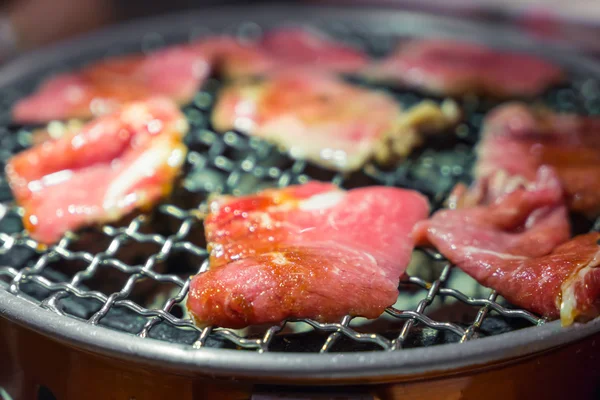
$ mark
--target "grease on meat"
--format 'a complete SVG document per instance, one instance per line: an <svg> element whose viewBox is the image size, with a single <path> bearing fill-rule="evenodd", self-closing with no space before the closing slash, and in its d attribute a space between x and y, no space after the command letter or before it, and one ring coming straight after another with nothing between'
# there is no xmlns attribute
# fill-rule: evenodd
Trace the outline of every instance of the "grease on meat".
<svg viewBox="0 0 600 400"><path fill-rule="evenodd" d="M77 131L72 131L56 140L47 141L16 155L9 160L6 169L7 176L17 203L24 208L24 223L32 238L46 244L55 243L66 231L74 231L86 225L115 221L135 209L145 209L170 192L174 181L185 159L187 149L182 140L188 128L186 119L174 103L166 98L152 98L142 102L135 102L128 104L118 111L90 122Z"/></svg>
<svg viewBox="0 0 600 400"><path fill-rule="evenodd" d="M450 101L441 105L428 101L421 103L404 112L393 98L382 91L364 89L350 84L328 74L319 74L302 70L289 70L258 81L241 81L228 86L221 92L212 116L213 127L222 132L233 129L272 141L287 150L293 158L306 159L324 167L344 171L355 171L372 158L384 163L409 154L414 147L420 144L425 134L441 132L454 124L460 118L456 104Z"/></svg>
<svg viewBox="0 0 600 400"><path fill-rule="evenodd" d="M202 83L209 76L212 55L200 50L198 46L179 45L170 47L145 55L138 54L110 58L92 63L76 71L59 74L44 80L34 93L20 100L13 109L13 120L19 123L44 123L55 120L86 119L111 113L127 102L141 101L153 96L168 97L180 105L190 101Z"/></svg>
<svg viewBox="0 0 600 400"><path fill-rule="evenodd" d="M220 196L210 201L210 212L205 221L205 231L210 253L210 269L192 279L187 305L197 324L236 328L265 323L277 323L285 319L309 318L329 322L337 321L346 314L375 318L396 301L398 283L410 260L414 242L410 234L415 223L428 215L428 201L415 191L381 187L371 187L344 191L331 184L312 182L283 189L269 189L254 195L240 197Z"/></svg>
<svg viewBox="0 0 600 400"><path fill-rule="evenodd" d="M560 318L564 326L579 320L585 321L598 315L600 311L600 281L598 233L577 236L570 240L570 225L560 183L550 167L540 167L535 183L509 176L503 171L480 181L470 190L465 190L464 186L459 186L450 201L450 208L436 213L427 221L418 223L414 231L416 244L434 246L448 259L483 285L494 289L511 303L551 319Z"/></svg>

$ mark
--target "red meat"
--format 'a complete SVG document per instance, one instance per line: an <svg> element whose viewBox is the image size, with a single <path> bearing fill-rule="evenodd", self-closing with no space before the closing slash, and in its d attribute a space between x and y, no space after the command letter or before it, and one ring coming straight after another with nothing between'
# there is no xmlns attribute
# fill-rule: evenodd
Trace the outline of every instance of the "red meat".
<svg viewBox="0 0 600 400"><path fill-rule="evenodd" d="M13 119L20 123L42 123L54 120L64 120L74 118L85 119L113 112L124 103L143 100L151 96L166 96L180 104L189 102L210 71L210 58L193 46L174 46L146 55L133 55L111 58L91 64L78 71L61 74L50 78L42 83L35 93L19 101L13 109Z"/></svg>
<svg viewBox="0 0 600 400"><path fill-rule="evenodd" d="M236 328L265 323L276 323L285 319L311 318L321 321L337 321L346 314L375 318L396 301L398 281L410 261L413 243L410 233L414 224L428 216L428 201L416 192L394 188L374 187L344 191L330 184L314 182L279 190L271 189L254 195L237 198L228 196L215 198L210 204L210 212L205 221L205 230L210 252L210 269L192 280L187 306L197 323Z"/></svg>
<svg viewBox="0 0 600 400"><path fill-rule="evenodd" d="M47 244L55 242L67 231L74 230L89 224L114 221L136 208L146 208L170 191L174 179L183 163L187 149L182 143L182 138L187 131L187 122L175 104L164 98L153 98L146 101L128 104L119 111L88 123L79 132L70 132L56 140L48 141L14 156L7 165L6 172L16 200L25 210L24 223L32 238Z"/></svg>
<svg viewBox="0 0 600 400"><path fill-rule="evenodd" d="M365 67L369 61L366 54L350 46L335 41L320 32L298 28L283 28L269 32L257 43L245 46L229 46L227 52L222 52L221 71L226 77L237 78L264 74L291 67L298 68L306 68L321 72L325 71L343 73L355 72Z"/></svg>
<svg viewBox="0 0 600 400"><path fill-rule="evenodd" d="M287 149L292 157L306 159L325 167L343 171L352 171L358 169L368 160L374 157L386 163L393 155L405 156L420 142L422 134L442 131L459 119L457 108L450 103L441 107L432 102L424 102L404 112L393 98L381 91L368 90L347 83L330 75L296 70L289 70L260 81L242 81L225 88L221 93L212 115L213 127L222 132L232 129L267 139Z"/></svg>
<svg viewBox="0 0 600 400"><path fill-rule="evenodd" d="M501 179L502 171L491 177L483 180L469 192L464 193L464 187L460 187L449 203L452 208L435 213L430 220L417 224L413 233L417 244L434 246L448 259L483 285L494 289L513 304L550 318L562 317L564 324L571 324L576 315L586 316L597 311L590 311L600 292L600 275L592 269L597 263L595 254L598 250L590 245L590 237L579 237L565 244L570 238L570 227L560 185L551 168L543 167L538 172L536 182L524 185L515 183L514 178ZM572 296L569 291L575 290L576 294Z"/></svg>
<svg viewBox="0 0 600 400"><path fill-rule="evenodd" d="M475 170L476 176L480 178L493 174L498 169L505 170L510 176L520 176L527 180L533 180L539 167L543 165L551 166L555 170L568 197L569 209L594 217L600 213L600 118L579 116L571 114L557 114L543 108L533 108L520 103L509 103L492 111L485 119L483 137L477 149L478 159Z"/></svg>
<svg viewBox="0 0 600 400"><path fill-rule="evenodd" d="M534 96L563 79L563 72L559 67L530 55L491 49L477 44L437 39L423 39L401 44L395 52L382 61L367 69L366 75L371 78L418 89L440 95L449 95L482 94L500 97L509 97Z"/></svg>

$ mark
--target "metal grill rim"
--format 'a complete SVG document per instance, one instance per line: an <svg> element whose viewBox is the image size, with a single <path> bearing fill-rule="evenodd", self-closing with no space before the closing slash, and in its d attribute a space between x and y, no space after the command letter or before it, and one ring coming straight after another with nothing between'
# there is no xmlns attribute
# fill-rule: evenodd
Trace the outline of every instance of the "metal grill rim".
<svg viewBox="0 0 600 400"><path fill-rule="evenodd" d="M33 282L53 293L40 303L41 307L61 316L66 315L60 306L60 299L68 294L100 301L103 305L86 323L97 326L112 307L124 307L150 319L137 334L141 337L147 337L150 330L159 321L166 321L175 326L196 330L199 338L190 346L196 349L203 347L206 339L214 333L240 347L268 353L270 341L283 326L279 325L266 330L262 338L248 338L226 329L198 328L190 322L173 316L169 311L173 305L182 301L190 282L174 275L156 272L152 270L154 264L168 258L172 251L183 250L199 257L206 257L206 250L184 239L194 223L198 223L193 209L184 209L171 205L161 205L160 211L181 222L175 233L166 237L155 233L148 234L139 231L145 222L146 216L137 216L126 227L104 226L101 232L111 240L107 250L93 254L84 251L72 252L67 249L75 238L66 237L46 252L41 251L35 241L19 235L0 233L0 255L8 253L16 247L26 248L40 255L36 263L29 267L19 270L11 266L0 267L0 287L8 281L7 290L13 297L23 297L19 289L22 283ZM487 298L471 298L452 288L444 287L444 283L453 269L447 264L438 278L430 282L413 276L403 284L413 285L427 290L427 294L417 305L416 310L399 310L389 307L387 314L405 322L398 336L390 340L378 334L361 333L350 327L351 318L346 317L338 323L325 324L307 320L307 324L329 333L320 352L327 352L341 336L375 344L384 350L401 349L403 343L414 324L418 323L433 329L450 331L459 336L462 343L476 337L477 329L490 311L511 318L521 318L534 325L541 325L545 322L527 311L506 308L496 301L496 294L492 292ZM472 306L481 307L476 319L467 328L454 323L435 321L423 313L436 296L448 296ZM181 290L173 297L168 298L161 309L150 309L142 307L127 298L136 284L142 277L178 286ZM120 291L107 295L98 291L88 290L84 292L77 286L93 275L100 265L110 267L130 275L127 281ZM144 265L128 265L110 257L130 240L152 243L160 247L159 251L151 256ZM78 259L87 263L87 267L75 274L69 282L53 282L40 274L47 264L59 258ZM275 178L282 187L294 178L299 182L309 177L301 175L307 164L302 161L293 161L291 166L283 172L270 169L261 172ZM210 160L216 168L231 169L231 160L221 154L217 154ZM208 162L205 155L191 151L188 161L192 163ZM208 132L204 139L209 142L227 141L227 137ZM18 208L12 207L4 211L4 215L19 214ZM439 259L439 255L429 251L423 252L433 259ZM344 182L339 175L334 175L331 180ZM246 140L231 131L230 136ZM256 160L250 159L248 163L256 163ZM546 324L549 328L557 324Z"/></svg>

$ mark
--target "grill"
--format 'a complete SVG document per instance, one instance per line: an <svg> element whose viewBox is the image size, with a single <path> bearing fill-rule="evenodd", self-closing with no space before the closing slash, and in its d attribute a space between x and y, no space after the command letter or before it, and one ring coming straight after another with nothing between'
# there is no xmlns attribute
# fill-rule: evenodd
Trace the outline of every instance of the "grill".
<svg viewBox="0 0 600 400"><path fill-rule="evenodd" d="M466 119L447 139L430 143L390 170L370 164L350 176L321 169L301 160L292 160L268 143L233 132L222 134L210 130L209 114L221 82L211 78L184 110L192 128L186 140L190 149L183 178L172 196L149 214L136 214L115 225L92 228L63 238L57 245L46 250L22 231L19 209L13 205L5 178L0 180L0 199L3 203L0 233L0 313L11 320L83 348L110 355L178 369L210 369L210 374L234 376L280 376L293 371L298 379L311 377L350 378L404 374L455 368L533 352L591 334L599 329L599 321L563 329L555 322L549 323L528 312L509 305L493 291L483 288L435 252L417 248L407 279L401 282L399 301L377 320L346 317L336 323L320 323L312 320L290 321L280 325L239 330L194 327L184 311L190 276L207 268L207 256L198 209L210 193L245 194L264 187L281 187L314 179L330 181L347 188L378 184L415 189L427 195L437 209L457 182L468 182L482 116L495 104L488 101L463 101ZM289 23L315 26L344 41L360 45L376 57L386 53L398 38L409 36L447 36L480 39L491 44L517 48L557 58L573 72L570 84L552 89L539 99L555 109L600 115L599 69L592 63L556 49L551 51L515 34L414 14L321 9L316 19L314 9L271 6L249 10L231 9L176 16L124 26L29 56L6 67L0 80L3 90L0 124L0 159L1 163L30 144L32 127L10 125L9 108L16 99L32 90L45 75L73 68L100 57L150 49L213 32L231 32L253 38L263 30ZM388 89L404 107L426 98L414 92ZM575 220L576 229L581 233L598 226L600 222Z"/></svg>

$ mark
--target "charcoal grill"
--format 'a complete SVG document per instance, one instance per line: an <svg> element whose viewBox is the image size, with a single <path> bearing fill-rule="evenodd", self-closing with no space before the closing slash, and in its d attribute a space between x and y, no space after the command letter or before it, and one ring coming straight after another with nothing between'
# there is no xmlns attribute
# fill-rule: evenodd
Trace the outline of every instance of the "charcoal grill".
<svg viewBox="0 0 600 400"><path fill-rule="evenodd" d="M208 115L221 82L212 78L184 110L192 127L187 139L190 149L185 174L173 196L147 215L135 215L120 223L65 236L57 245L46 250L24 233L4 176L0 182L0 359L6 360L0 374L0 397L31 398L163 398L262 398L256 394L273 390L317 393L306 385L324 384L317 392L348 393L345 398L396 398L399 394L424 393L435 398L456 398L481 384L466 376L490 377L486 370L505 371L503 364L520 362L521 373L510 379L523 380L523 370L535 377L536 369L522 359L556 356L559 347L571 345L562 362L595 346L594 334L600 331L600 320L565 328L505 303L497 294L476 284L434 252L417 248L409 277L400 283L400 300L375 322L346 317L337 323L326 324L308 320L238 331L216 327L196 328L184 314L183 307L191 276L207 266L201 223L195 211L211 192L242 194L267 186L284 186L313 179L330 180L346 188L378 184L412 188L425 193L437 208L457 181L468 181L481 119L493 102L464 100L465 120L450 139L431 143L391 170L369 164L360 172L347 176L323 170L301 160L292 160L269 144L232 131L221 135L211 130ZM564 49L547 48L526 37L501 29L399 11L268 5L264 7L219 9L171 16L121 26L21 57L0 69L2 93L0 115L0 162L31 144L31 127L11 125L9 110L14 101L32 90L44 77L102 57L155 48L211 33L228 32L249 41L271 28L289 24L314 26L380 57L399 39L415 36L439 36L481 41L490 45L535 53L559 62L571 72L571 81L536 99L561 110L600 114L599 65ZM407 107L425 97L412 91L388 89ZM575 221L579 231L594 229L593 221ZM445 382L442 390L439 385L414 383L428 379ZM349 391L339 387L342 383L355 385Z"/></svg>

